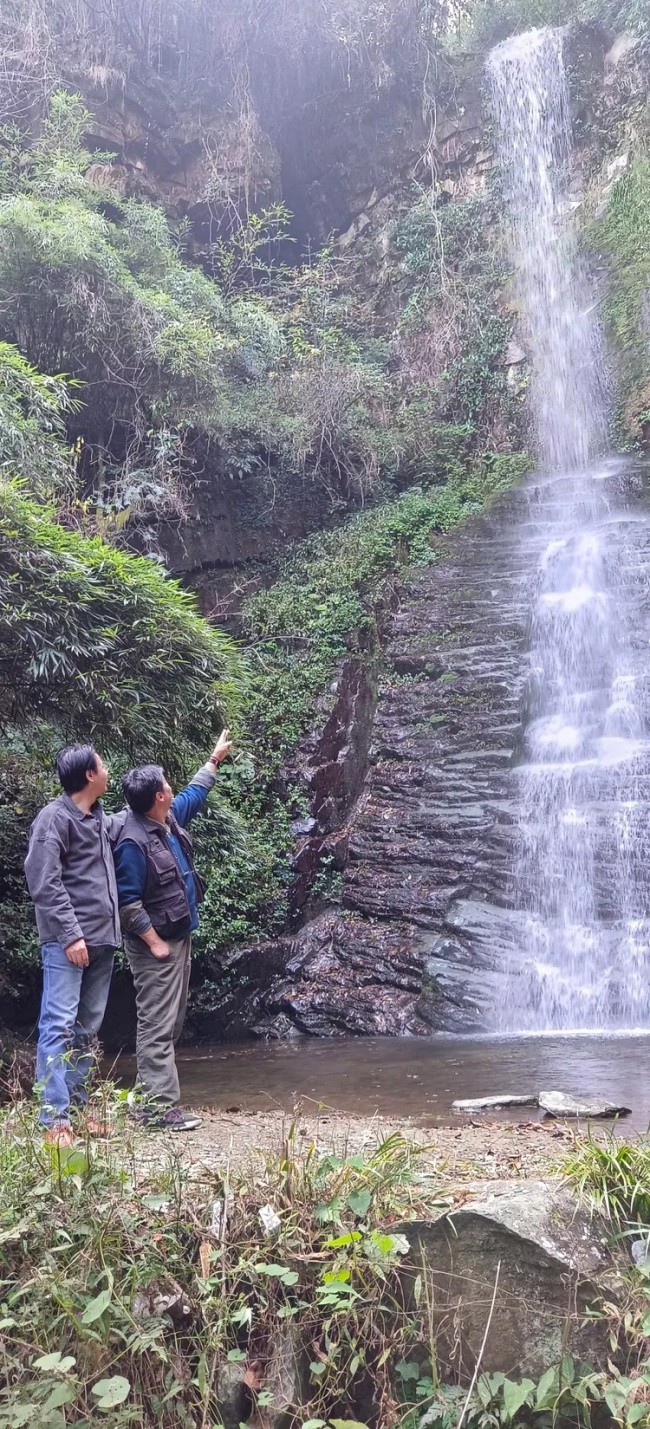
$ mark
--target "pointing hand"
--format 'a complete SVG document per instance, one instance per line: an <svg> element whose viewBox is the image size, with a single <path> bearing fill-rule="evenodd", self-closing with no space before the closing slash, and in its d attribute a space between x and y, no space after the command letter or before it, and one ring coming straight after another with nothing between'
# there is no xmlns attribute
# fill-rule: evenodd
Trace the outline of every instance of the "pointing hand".
<svg viewBox="0 0 650 1429"><path fill-rule="evenodd" d="M221 734L218 742L210 758L210 763L219 764L225 760L232 750L233 744L230 739L229 730L224 729Z"/></svg>

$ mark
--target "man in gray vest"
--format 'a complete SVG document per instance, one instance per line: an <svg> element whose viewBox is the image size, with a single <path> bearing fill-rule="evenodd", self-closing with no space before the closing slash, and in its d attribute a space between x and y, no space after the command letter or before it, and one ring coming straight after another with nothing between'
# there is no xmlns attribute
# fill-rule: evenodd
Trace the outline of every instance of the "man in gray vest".
<svg viewBox="0 0 650 1429"><path fill-rule="evenodd" d="M189 824L205 804L219 765L233 748L226 729L205 766L198 771L187 788L175 797L161 767L150 765L131 770L123 779L123 790L129 811L116 839L114 854L121 923L125 936L125 946L135 985L137 1012L137 1082L147 1098L142 1115L145 1123L175 1131L194 1130L201 1120L178 1107L180 1094L174 1047L183 1029L190 975L192 933L198 926L200 905L205 891L194 866Z"/></svg>

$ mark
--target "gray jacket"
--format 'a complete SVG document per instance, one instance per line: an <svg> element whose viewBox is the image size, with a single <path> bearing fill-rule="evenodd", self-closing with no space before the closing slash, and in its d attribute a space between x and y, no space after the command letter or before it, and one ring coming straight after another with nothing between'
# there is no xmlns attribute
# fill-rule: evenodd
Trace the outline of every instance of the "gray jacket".
<svg viewBox="0 0 650 1429"><path fill-rule="evenodd" d="M57 942L65 948L82 936L88 946L120 946L121 938L117 891L110 839L113 824L124 820L124 813L108 817L99 802L90 813L84 813L67 794L63 793L41 811L32 825L25 870L29 891L34 903L40 943Z"/></svg>

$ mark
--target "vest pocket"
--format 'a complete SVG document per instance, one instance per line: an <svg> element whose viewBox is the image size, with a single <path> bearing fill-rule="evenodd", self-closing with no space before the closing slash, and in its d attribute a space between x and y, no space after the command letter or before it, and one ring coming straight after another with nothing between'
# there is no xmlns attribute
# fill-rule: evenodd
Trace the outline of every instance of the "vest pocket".
<svg viewBox="0 0 650 1429"><path fill-rule="evenodd" d="M150 847L148 851L150 865L157 883L166 887L181 875L172 853L162 847Z"/></svg>

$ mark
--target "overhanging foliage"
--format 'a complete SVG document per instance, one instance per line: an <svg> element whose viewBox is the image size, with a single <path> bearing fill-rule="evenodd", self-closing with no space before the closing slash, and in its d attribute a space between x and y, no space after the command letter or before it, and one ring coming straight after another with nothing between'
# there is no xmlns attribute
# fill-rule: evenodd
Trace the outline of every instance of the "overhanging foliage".
<svg viewBox="0 0 650 1429"><path fill-rule="evenodd" d="M242 667L232 642L198 616L193 599L152 562L114 549L97 538L85 538L58 525L51 512L29 499L16 483L0 487L0 601L4 615L0 627L0 715L5 725L39 719L51 720L70 736L83 729L86 736L157 751L158 758L177 753L179 741L198 745L207 742L233 702Z"/></svg>

